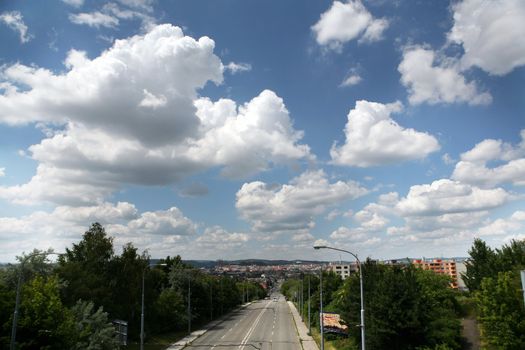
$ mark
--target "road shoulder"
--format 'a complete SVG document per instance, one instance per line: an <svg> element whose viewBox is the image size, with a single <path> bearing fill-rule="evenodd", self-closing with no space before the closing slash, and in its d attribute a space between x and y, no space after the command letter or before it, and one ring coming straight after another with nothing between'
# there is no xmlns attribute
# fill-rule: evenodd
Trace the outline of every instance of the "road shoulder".
<svg viewBox="0 0 525 350"><path fill-rule="evenodd" d="M301 343L302 348L305 350L319 350L319 349L315 341L308 333L308 328L302 320L294 304L290 301L287 301L292 314L299 336Z"/></svg>

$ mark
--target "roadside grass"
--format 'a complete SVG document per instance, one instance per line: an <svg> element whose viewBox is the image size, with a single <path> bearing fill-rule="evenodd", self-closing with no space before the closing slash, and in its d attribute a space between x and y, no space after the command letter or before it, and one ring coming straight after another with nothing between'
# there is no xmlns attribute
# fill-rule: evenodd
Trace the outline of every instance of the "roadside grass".
<svg viewBox="0 0 525 350"><path fill-rule="evenodd" d="M182 331L180 332L171 332L152 336L148 337L147 342L144 343L144 350L164 350L170 345L176 342L186 336L187 332ZM140 342L132 342L127 345L122 349L131 350L140 350Z"/></svg>
<svg viewBox="0 0 525 350"><path fill-rule="evenodd" d="M358 345L354 343L352 339L348 338L335 337L330 335L328 337L325 333L325 350L358 350ZM318 329L312 327L312 332L311 336L313 337L317 344L320 349L320 333Z"/></svg>

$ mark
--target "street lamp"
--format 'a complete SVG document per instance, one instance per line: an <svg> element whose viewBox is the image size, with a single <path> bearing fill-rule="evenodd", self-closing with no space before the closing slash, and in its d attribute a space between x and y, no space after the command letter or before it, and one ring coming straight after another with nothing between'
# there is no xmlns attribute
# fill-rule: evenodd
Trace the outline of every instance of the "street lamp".
<svg viewBox="0 0 525 350"><path fill-rule="evenodd" d="M361 350L365 350L365 325L364 304L363 281L363 275L362 266L361 262L357 256L357 255L349 251L345 250L324 245L315 245L313 248L317 250L322 249L329 249L343 252L347 253L351 255L355 258L358 263L359 267L360 283L360 294L361 310L360 314L361 322L360 326L361 330Z"/></svg>
<svg viewBox="0 0 525 350"><path fill-rule="evenodd" d="M311 321L310 316L311 318L310 312L311 314L310 297L310 275L308 275L308 321L309 331L309 335L311 335Z"/></svg>
<svg viewBox="0 0 525 350"><path fill-rule="evenodd" d="M321 341L321 350L324 350L324 326L323 307L323 278L322 280L323 272L323 267L321 264L320 275L320 321Z"/></svg>
<svg viewBox="0 0 525 350"><path fill-rule="evenodd" d="M143 269L142 278L142 291L141 312L141 323L140 344L140 350L143 350L144 338L144 294L145 274L146 270L150 267L157 266L167 266L167 264L165 263L161 263L159 264L149 264Z"/></svg>
<svg viewBox="0 0 525 350"><path fill-rule="evenodd" d="M63 253L45 252L38 252L27 255L21 262L19 274L18 278L16 294L15 307L13 317L11 338L10 345L10 350L15 350L17 325L18 315L20 300L20 292L21 288L23 271L24 265L28 259L37 256L59 255L63 255Z"/></svg>
<svg viewBox="0 0 525 350"><path fill-rule="evenodd" d="M188 322L188 334L191 334L191 275L188 275L188 300L187 304Z"/></svg>

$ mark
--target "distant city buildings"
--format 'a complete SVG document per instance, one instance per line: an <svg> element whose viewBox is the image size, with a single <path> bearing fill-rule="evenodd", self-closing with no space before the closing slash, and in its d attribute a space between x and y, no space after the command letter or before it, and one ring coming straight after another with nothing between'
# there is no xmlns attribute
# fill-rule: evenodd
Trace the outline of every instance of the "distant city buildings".
<svg viewBox="0 0 525 350"><path fill-rule="evenodd" d="M341 277L344 280L352 274L357 273L359 270L358 264L356 263L345 264L339 263L340 264L334 263L330 263L328 266L327 270L335 273Z"/></svg>
<svg viewBox="0 0 525 350"><path fill-rule="evenodd" d="M308 262L294 261L272 265L267 263L263 264L233 264L222 261L211 268L200 268L208 273L218 275L228 275L260 280L261 282L269 277L278 278L300 277L301 275L312 274L318 274L320 270L331 271L340 276L343 280L359 271L359 265L355 262ZM423 258L421 259L402 258L374 262L380 264L403 266L407 266L411 264L419 268L432 271L439 274L450 276L451 280L451 287L455 289L465 290L466 286L461 276L466 270L464 259L449 259L437 258L427 259Z"/></svg>
<svg viewBox="0 0 525 350"><path fill-rule="evenodd" d="M429 270L439 274L447 275L452 278L451 287L455 289L460 289L462 290L466 288L465 284L461 276L461 273L466 271L465 263L452 259L413 259L412 264L425 270Z"/></svg>

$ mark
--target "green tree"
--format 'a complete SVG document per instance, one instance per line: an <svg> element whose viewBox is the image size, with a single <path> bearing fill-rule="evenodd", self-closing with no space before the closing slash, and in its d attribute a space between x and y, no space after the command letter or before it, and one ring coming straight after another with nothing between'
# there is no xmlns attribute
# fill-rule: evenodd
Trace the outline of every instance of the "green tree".
<svg viewBox="0 0 525 350"><path fill-rule="evenodd" d="M103 311L102 306L95 311L93 302L79 301L71 309L71 313L75 322L74 326L75 332L75 344L70 348L74 350L109 350L118 349L119 345L115 335L115 328L108 319L108 314Z"/></svg>
<svg viewBox="0 0 525 350"><path fill-rule="evenodd" d="M483 338L487 342L491 349L512 350L525 349L525 310L523 302L519 275L518 271L509 271L505 272L501 272L495 277L487 277L483 279L480 290L475 295L478 304L479 320L481 324L483 332Z"/></svg>
<svg viewBox="0 0 525 350"><path fill-rule="evenodd" d="M420 270L412 266L402 268L383 265L368 261L363 266L363 271L367 344L367 349L399 349L407 350L442 345L446 345L454 349L459 349L460 327L456 310L454 293L450 290L448 278L434 274L433 272ZM356 274L347 279L343 287L337 291L334 300L329 309L340 312L349 325L358 325L360 321L360 291L359 276ZM361 342L359 327L350 327L350 336L356 344Z"/></svg>
<svg viewBox="0 0 525 350"><path fill-rule="evenodd" d="M57 271L60 277L66 282L62 293L65 303L71 306L75 304L78 299L93 301L96 306L105 306L106 308L112 304L111 265L111 261L114 257L113 242L111 237L108 237L103 227L98 223L94 223L84 235L82 240L78 244L74 244L71 249L67 248L65 255L60 256Z"/></svg>
<svg viewBox="0 0 525 350"><path fill-rule="evenodd" d="M8 348L10 339L10 334L12 322L12 317L14 309L15 303L15 294L16 288L11 285L8 281L8 274L7 270L0 269L0 349Z"/></svg>
<svg viewBox="0 0 525 350"><path fill-rule="evenodd" d="M184 329L187 323L185 299L180 290L176 290L171 288L167 288L162 291L154 303L155 323L158 331L162 332L171 331L179 329Z"/></svg>
<svg viewBox="0 0 525 350"><path fill-rule="evenodd" d="M105 299L111 300L110 304L103 304L104 308L114 318L122 319L128 321L128 332L133 338L140 333L141 300L142 284L142 276L149 264L149 258L145 255L140 255L137 249L130 242L123 247L122 255L114 255L108 263L108 272L109 294ZM153 300L157 298L158 294L155 288L155 284L152 278L151 271L147 271L145 275L146 280L145 287L145 298L147 309L152 308Z"/></svg>
<svg viewBox="0 0 525 350"><path fill-rule="evenodd" d="M73 344L73 340L75 336L74 327L74 321L71 312L61 303L59 292L59 281L57 276L46 277L38 276L24 285L21 297L20 315L18 323L17 334L18 345L20 349L69 349Z"/></svg>
<svg viewBox="0 0 525 350"><path fill-rule="evenodd" d="M480 288L482 279L485 277L489 277L495 275L497 263L497 255L482 239L475 239L472 247L469 251L470 258L466 262L466 271L462 276L466 285L469 290L474 292Z"/></svg>
<svg viewBox="0 0 525 350"><path fill-rule="evenodd" d="M517 241L519 240L512 240L509 245L505 245L500 249L496 249L497 259L497 271L507 271L525 268L525 240Z"/></svg>

